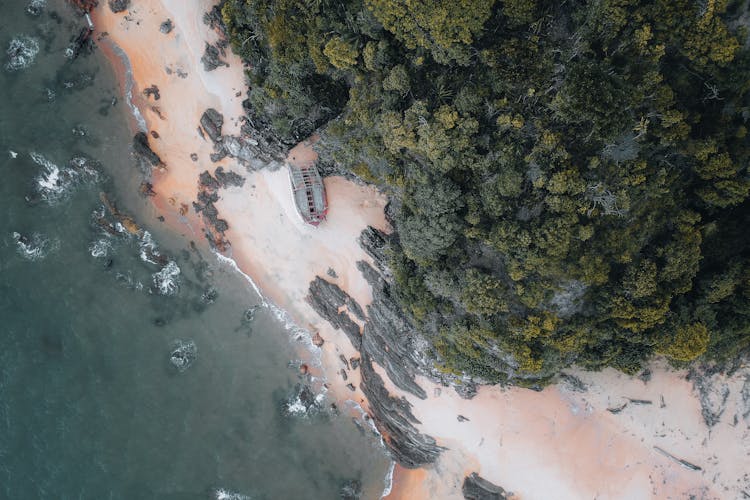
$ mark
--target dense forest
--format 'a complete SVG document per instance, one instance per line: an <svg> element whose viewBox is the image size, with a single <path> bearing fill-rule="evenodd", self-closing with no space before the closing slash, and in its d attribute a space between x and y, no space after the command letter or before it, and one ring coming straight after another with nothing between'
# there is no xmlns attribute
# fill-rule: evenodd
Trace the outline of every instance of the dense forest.
<svg viewBox="0 0 750 500"><path fill-rule="evenodd" d="M445 372L468 374L482 381L543 381L571 363L593 369L609 365L633 374L653 355L665 356L678 366L697 359L727 361L750 349L750 188L748 130L750 115L750 12L747 0L568 0L226 0L221 12L234 49L249 63L249 103L254 115L288 145L319 130L321 158L367 183L376 184L391 197L397 236L392 240L389 258L399 302L433 346L436 364Z"/></svg>

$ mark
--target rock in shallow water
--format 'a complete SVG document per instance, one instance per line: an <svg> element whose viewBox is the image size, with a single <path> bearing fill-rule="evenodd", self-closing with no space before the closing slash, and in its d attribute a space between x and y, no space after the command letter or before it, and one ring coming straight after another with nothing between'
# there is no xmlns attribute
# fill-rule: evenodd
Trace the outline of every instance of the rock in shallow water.
<svg viewBox="0 0 750 500"><path fill-rule="evenodd" d="M170 355L170 362L179 372L183 372L191 366L197 358L197 347L194 341L190 340L185 341L181 340L177 340L173 343Z"/></svg>

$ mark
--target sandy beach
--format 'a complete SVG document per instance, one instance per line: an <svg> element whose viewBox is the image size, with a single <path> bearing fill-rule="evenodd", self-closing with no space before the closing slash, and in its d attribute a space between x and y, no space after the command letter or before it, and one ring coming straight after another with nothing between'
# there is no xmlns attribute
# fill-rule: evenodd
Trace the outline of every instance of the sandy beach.
<svg viewBox="0 0 750 500"><path fill-rule="evenodd" d="M423 401L402 392L387 381L384 371L376 366L392 394L406 397L421 423L418 428L447 448L433 466L413 471L397 467L390 499L462 498L461 487L464 476L474 472L522 498L742 498L750 493L750 417L743 413L742 388L750 378L750 369L743 367L730 378L717 377L715 383L729 391L718 423L711 429L704 423L699 399L685 372L672 370L657 361L648 382L609 370L598 373L569 371L585 385L584 393L564 383L538 392L516 388L482 387L472 400L461 399L452 389L439 387L425 379L417 380L430 396ZM229 226L226 236L232 246L227 255L258 286L268 301L287 313L294 323L311 333L317 332L325 341L320 352L320 366L312 366L313 374L327 380L330 398L342 407L348 400L368 408L359 387L359 371L349 370L347 382L341 377L342 361L358 355L344 334L319 317L305 299L311 281L318 275L338 285L364 307L371 301L371 289L354 264L360 260L371 261L356 241L361 231L369 225L389 232L383 211L387 199L376 191L335 176L325 180L329 203L329 219L317 228L305 224L294 207L286 168L266 169L248 173L229 158L211 163L212 143L197 132L200 116L210 106L224 115L224 134L238 134L246 89L242 62L229 51L224 58L229 65L206 73L200 61L206 41L213 43L219 37L201 19L213 2L197 0L135 0L126 13L113 14L104 1L93 14L101 47L118 66L116 46L128 56L134 81L133 102L142 115L147 129L159 135L149 141L166 166L153 172L155 211L189 238L202 238L202 221L189 205L197 197L199 173L221 166L246 177L244 186L222 189L216 207ZM288 160L299 163L316 161L311 146L302 144L290 152ZM143 90L154 84L160 89L160 100L143 95ZM159 31L160 23L171 18L175 29L167 35ZM691 470L665 454L696 464L701 470ZM628 403L618 412L610 411Z"/></svg>

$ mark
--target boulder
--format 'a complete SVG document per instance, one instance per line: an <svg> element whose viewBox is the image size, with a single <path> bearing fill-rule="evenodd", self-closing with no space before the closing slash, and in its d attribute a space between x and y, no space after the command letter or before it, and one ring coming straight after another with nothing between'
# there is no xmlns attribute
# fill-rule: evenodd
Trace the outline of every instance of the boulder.
<svg viewBox="0 0 750 500"><path fill-rule="evenodd" d="M112 12L117 13L124 11L129 8L130 0L108 0L108 4Z"/></svg>

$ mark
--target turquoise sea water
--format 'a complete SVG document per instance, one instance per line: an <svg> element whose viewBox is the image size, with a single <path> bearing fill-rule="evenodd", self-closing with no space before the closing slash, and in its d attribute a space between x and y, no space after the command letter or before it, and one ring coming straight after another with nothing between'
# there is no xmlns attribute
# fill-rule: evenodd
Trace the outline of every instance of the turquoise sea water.
<svg viewBox="0 0 750 500"><path fill-rule="evenodd" d="M135 194L139 175L131 155L127 111L112 72L99 52L72 61L64 56L67 45L83 23L63 1L0 0L0 251L0 498L15 499L51 498L194 499L222 497L223 492L256 499L335 499L347 481L361 481L364 498L378 498L389 464L378 440L366 426L360 430L346 410L337 415L322 398L317 411L289 412L304 381L296 369L302 346L268 307L259 307L251 320L245 312L262 302L247 282L230 267L219 262L199 239L195 245L163 228L149 202ZM128 236L103 209L99 192L105 192L148 231L148 236ZM108 233L96 220L103 216L112 224ZM39 7L40 13L28 13L28 6ZM24 58L9 57L8 49Z"/></svg>

